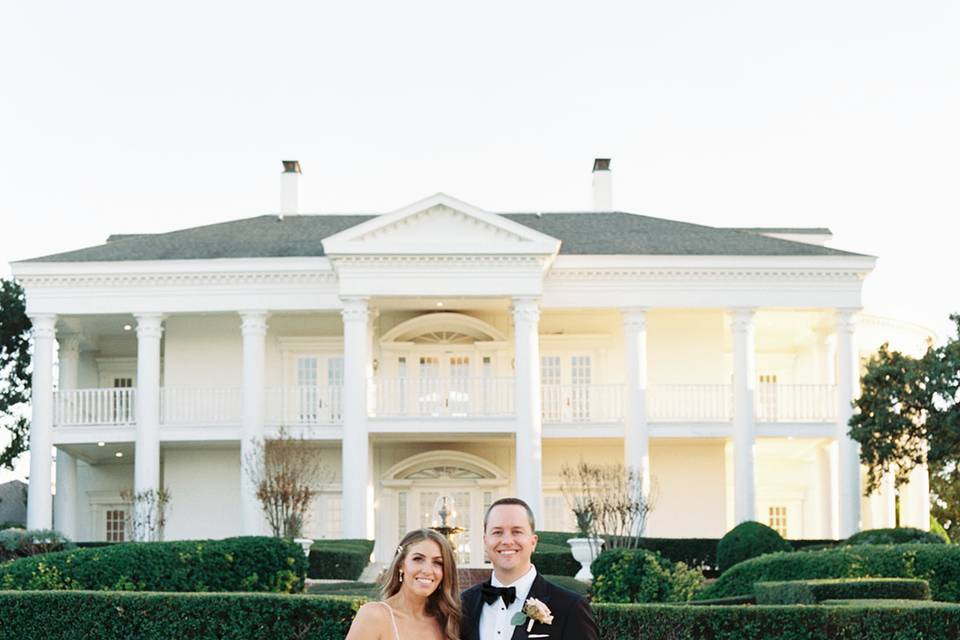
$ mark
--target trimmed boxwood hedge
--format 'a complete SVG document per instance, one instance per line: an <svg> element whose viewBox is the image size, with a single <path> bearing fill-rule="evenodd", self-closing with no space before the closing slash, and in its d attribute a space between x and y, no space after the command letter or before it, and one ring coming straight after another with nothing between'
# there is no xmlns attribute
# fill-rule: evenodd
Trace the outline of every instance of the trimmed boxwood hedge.
<svg viewBox="0 0 960 640"><path fill-rule="evenodd" d="M45 590L51 589L186 592L227 591L267 592L302 592L306 561L301 547L292 541L268 537L238 537L219 540L125 543L97 548L83 548L28 557L0 565L0 589Z"/></svg>
<svg viewBox="0 0 960 640"><path fill-rule="evenodd" d="M563 545L546 543L540 541L537 546L536 552L531 557L532 562L540 573L574 577L580 568L579 563L573 558L571 548L564 541Z"/></svg>
<svg viewBox="0 0 960 640"><path fill-rule="evenodd" d="M140 593L65 591L0 592L0 637L22 640L78 640L99 639L176 640L228 638L232 640L262 640L266 638L297 638L305 640L340 640L344 637L357 610L364 600L359 598L269 594L193 593Z"/></svg>
<svg viewBox="0 0 960 640"><path fill-rule="evenodd" d="M778 532L768 526L756 521L747 521L741 523L726 533L718 542L716 554L718 566L721 572L726 571L740 562L769 553L794 550L791 544L781 537Z"/></svg>
<svg viewBox="0 0 960 640"><path fill-rule="evenodd" d="M791 552L770 554L740 563L723 574L717 581L697 593L695 599L709 599L751 594L755 583L760 582L841 578L885 577L892 578L915 578L928 580L933 599L951 602L960 602L960 545L915 544L911 545L871 545L849 546L799 553Z"/></svg>
<svg viewBox="0 0 960 640"><path fill-rule="evenodd" d="M363 539L341 539L337 540L321 540L314 542L310 549L308 576L313 579L326 579L357 580L369 562L374 546L374 541Z"/></svg>
<svg viewBox="0 0 960 640"><path fill-rule="evenodd" d="M865 578L861 579L812 580L777 582L759 582L754 585L754 593L757 604L777 605L802 604L815 604L829 600L931 600L929 584L925 580L888 578Z"/></svg>
<svg viewBox="0 0 960 640"><path fill-rule="evenodd" d="M363 598L298 595L210 593L206 594L51 591L25 592L0 592L0 637L22 640L85 640L92 638L155 640L184 640L224 638L235 640L260 640L264 638L297 638L301 640L342 640ZM877 640L891 638L902 640L944 640L960 637L960 606L937 603L882 601L878 604L848 601L836 606L740 606L694 607L683 605L594 605L601 640L634 640L642 638L737 640Z"/></svg>
<svg viewBox="0 0 960 640"><path fill-rule="evenodd" d="M609 604L593 605L600 630L600 640L634 640L642 638L660 638L672 640L696 640L707 638L714 640L873 640L945 640L960 637L960 606L918 601L899 603L879 601L879 606L872 603L846 603L836 606L727 606L701 607L685 605L623 605Z"/></svg>
<svg viewBox="0 0 960 640"><path fill-rule="evenodd" d="M932 532L910 527L898 527L896 528L872 529L859 532L846 539L843 544L848 545L879 544L944 544L950 541Z"/></svg>

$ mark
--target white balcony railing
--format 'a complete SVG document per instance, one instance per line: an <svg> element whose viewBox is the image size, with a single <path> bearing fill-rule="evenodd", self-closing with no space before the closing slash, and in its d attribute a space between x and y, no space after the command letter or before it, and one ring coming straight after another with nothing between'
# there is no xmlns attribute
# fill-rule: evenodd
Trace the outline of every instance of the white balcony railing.
<svg viewBox="0 0 960 640"><path fill-rule="evenodd" d="M135 388L107 388L105 389L87 389L63 390L54 393L54 407L53 419L55 425L67 426L114 425L129 425L135 423Z"/></svg>
<svg viewBox="0 0 960 640"><path fill-rule="evenodd" d="M581 423L622 421L624 405L623 396L624 386L618 384L608 385L543 385L541 392L543 422L548 423Z"/></svg>
<svg viewBox="0 0 960 640"><path fill-rule="evenodd" d="M835 420L837 416L837 397L835 385L785 385L760 383L755 390L755 414L757 422L827 422Z"/></svg>
<svg viewBox="0 0 960 640"><path fill-rule="evenodd" d="M733 419L733 404L732 385L656 385L648 387L647 398L648 421L665 422L683 421L688 422L727 422Z"/></svg>
<svg viewBox="0 0 960 640"><path fill-rule="evenodd" d="M342 424L342 386L292 386L290 387L267 387L265 394L265 423L273 426Z"/></svg>
<svg viewBox="0 0 960 640"><path fill-rule="evenodd" d="M162 387L160 391L160 423L166 425L235 425L240 423L242 396L242 390L237 387Z"/></svg>
<svg viewBox="0 0 960 640"><path fill-rule="evenodd" d="M508 417L514 415L514 378L393 378L375 377L370 383L372 417ZM733 418L733 391L731 385L652 385L647 391L647 413L649 422L730 422ZM543 422L551 424L623 422L625 385L617 384L589 385L542 385L541 392ZM235 387L165 387L160 389L160 421L162 425L240 425L242 409L242 389ZM831 422L837 418L837 393L835 385L799 385L759 384L754 392L756 422ZM267 425L342 425L342 386L266 387L265 392L265 420ZM131 425L136 421L135 408L136 389L130 388L61 390L54 393L54 425L59 426Z"/></svg>
<svg viewBox="0 0 960 640"><path fill-rule="evenodd" d="M514 415L514 379L486 377L482 378L400 378L378 377L372 381L375 397L374 415L380 417L489 417Z"/></svg>

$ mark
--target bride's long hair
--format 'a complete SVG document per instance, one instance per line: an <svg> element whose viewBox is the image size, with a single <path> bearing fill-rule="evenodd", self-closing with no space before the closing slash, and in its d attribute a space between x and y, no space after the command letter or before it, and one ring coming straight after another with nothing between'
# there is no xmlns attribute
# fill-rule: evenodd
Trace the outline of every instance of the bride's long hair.
<svg viewBox="0 0 960 640"><path fill-rule="evenodd" d="M458 640L460 636L460 626L462 615L460 604L460 594L455 557L452 549L447 539L436 531L427 529L409 531L400 542L393 559L384 577L380 592L381 599L384 600L400 591L402 586L400 572L411 545L427 540L435 542L440 549L443 566L442 583L428 596L427 611L437 619L446 640Z"/></svg>

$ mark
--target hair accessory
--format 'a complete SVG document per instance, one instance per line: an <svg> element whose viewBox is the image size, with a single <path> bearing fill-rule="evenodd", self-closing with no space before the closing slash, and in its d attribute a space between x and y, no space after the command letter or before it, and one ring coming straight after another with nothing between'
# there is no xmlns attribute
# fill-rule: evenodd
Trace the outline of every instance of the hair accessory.
<svg viewBox="0 0 960 640"><path fill-rule="evenodd" d="M396 549L396 553L398 554L402 554L403 550L403 546L402 545L398 545L398 546Z"/></svg>

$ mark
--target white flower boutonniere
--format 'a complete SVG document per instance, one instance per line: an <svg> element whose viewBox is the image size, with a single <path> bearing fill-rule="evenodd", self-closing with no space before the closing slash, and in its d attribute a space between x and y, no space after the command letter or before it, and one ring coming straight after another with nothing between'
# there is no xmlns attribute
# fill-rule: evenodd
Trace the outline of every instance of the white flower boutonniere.
<svg viewBox="0 0 960 640"><path fill-rule="evenodd" d="M517 626L527 622L527 633L530 633L534 622L540 622L547 625L553 624L553 616L551 611L546 604L535 598L528 598L525 602L520 612L516 613L510 621L511 625Z"/></svg>

